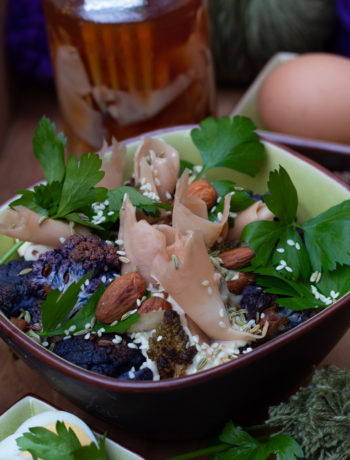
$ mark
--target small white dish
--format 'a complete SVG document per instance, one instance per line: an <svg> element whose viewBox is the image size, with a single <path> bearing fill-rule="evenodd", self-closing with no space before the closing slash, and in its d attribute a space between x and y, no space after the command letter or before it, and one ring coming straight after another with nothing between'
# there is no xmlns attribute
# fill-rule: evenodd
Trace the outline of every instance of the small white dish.
<svg viewBox="0 0 350 460"><path fill-rule="evenodd" d="M32 396L26 396L12 406L0 416L0 442L15 432L21 424L31 417L40 413L47 411L58 410L57 408L39 399ZM108 438L106 438L105 444L107 459L110 460L144 460L144 458L132 452Z"/></svg>

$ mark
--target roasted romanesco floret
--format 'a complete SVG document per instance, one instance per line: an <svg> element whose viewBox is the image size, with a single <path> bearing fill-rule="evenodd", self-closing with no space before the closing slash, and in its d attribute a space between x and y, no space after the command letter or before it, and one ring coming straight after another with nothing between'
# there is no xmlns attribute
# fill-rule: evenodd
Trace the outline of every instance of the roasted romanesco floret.
<svg viewBox="0 0 350 460"><path fill-rule="evenodd" d="M179 314L173 310L166 310L162 320L149 340L149 345L148 356L156 363L159 373L161 379L167 378L178 377L187 366L191 364L197 351L195 346L190 345L189 338L182 326Z"/></svg>

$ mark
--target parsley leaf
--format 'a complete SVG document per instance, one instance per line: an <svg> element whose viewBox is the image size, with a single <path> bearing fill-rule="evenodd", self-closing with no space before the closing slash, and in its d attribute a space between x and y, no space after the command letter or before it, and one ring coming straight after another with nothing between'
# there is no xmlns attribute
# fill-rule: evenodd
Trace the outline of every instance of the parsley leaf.
<svg viewBox="0 0 350 460"><path fill-rule="evenodd" d="M55 135L55 125L44 116L39 123L33 139L33 145L34 153L43 168L47 183L35 186L33 190L21 190L16 193L23 195L10 204L11 209L17 206L24 206L41 215L56 219L64 219L101 230L101 227L89 222L88 212L94 202L103 202L107 195L107 189L102 187L96 189L95 185L104 177L104 172L100 170L102 162L98 154L84 154L79 161L75 156L70 157L65 164L64 148L66 141L63 134Z"/></svg>
<svg viewBox="0 0 350 460"><path fill-rule="evenodd" d="M193 170L194 164L188 161L181 159L180 160L180 166L179 173L179 177L181 177L185 169L189 169L191 173Z"/></svg>
<svg viewBox="0 0 350 460"><path fill-rule="evenodd" d="M194 143L199 150L203 160L203 167L195 179L198 179L208 170L214 167L224 167L236 170L251 176L256 175L260 168L260 164L265 158L264 146L260 141L258 135L253 131L256 129L252 121L245 117L237 116L232 120L228 117L223 117L218 119L208 118L201 122L199 128L196 128L191 131L191 136Z"/></svg>
<svg viewBox="0 0 350 460"><path fill-rule="evenodd" d="M256 280L257 284L265 288L264 291L268 293L275 294L279 296L287 296L285 297L278 297L274 302L282 306L287 307L293 310L298 311L326 306L327 304L320 299L316 299L312 292L311 283L299 281L294 281L284 277L284 276L271 267L266 267L257 269L254 272L259 275Z"/></svg>
<svg viewBox="0 0 350 460"><path fill-rule="evenodd" d="M339 266L336 271L328 272L322 274L320 281L317 285L318 289L325 295L330 296L332 291L334 292L334 298L338 299L346 294L350 291L350 266Z"/></svg>
<svg viewBox="0 0 350 460"><path fill-rule="evenodd" d="M120 210L123 204L124 196L126 194L128 195L131 202L137 209L137 210L146 212L147 214L151 214L157 216L160 214L158 208L162 208L167 210L171 210L172 206L166 203L154 201L154 200L142 194L136 189L132 187L128 186L121 186L117 188L108 192L107 198L109 202L108 209L109 212L114 212L113 221L118 220Z"/></svg>
<svg viewBox="0 0 350 460"><path fill-rule="evenodd" d="M42 166L46 180L48 184L55 181L60 182L64 179L65 172L64 150L66 143L66 139L63 133L60 133L55 137L56 129L55 124L50 122L48 118L44 116L39 122L38 126L35 131L35 135L32 142L34 154Z"/></svg>
<svg viewBox="0 0 350 460"><path fill-rule="evenodd" d="M308 254L303 241L297 230L293 227L288 227L281 233L278 244L278 247L274 248L271 262L273 266L278 267L282 271L285 276L297 279L301 277L303 279L309 279L311 268Z"/></svg>
<svg viewBox="0 0 350 460"><path fill-rule="evenodd" d="M45 336L50 333L50 331L59 325L63 321L64 321L75 305L77 301L81 286L91 276L91 272L82 278L77 282L73 282L62 295L60 290L56 289L48 293L46 299L41 303L42 323L43 330L41 334Z"/></svg>
<svg viewBox="0 0 350 460"><path fill-rule="evenodd" d="M99 439L98 446L92 442L87 446L82 446L74 431L70 427L68 430L63 422L57 421L56 426L57 434L43 427L35 427L29 428L29 432L25 432L16 441L17 444L21 451L27 451L32 455L34 459L39 458L43 460L77 460L81 459L92 460L106 460L105 447L105 438Z"/></svg>
<svg viewBox="0 0 350 460"><path fill-rule="evenodd" d="M234 425L231 420L225 426L222 432L219 436L219 440L221 444L211 446L207 448L174 457L167 460L182 460L210 454L209 459L212 460L267 460L271 454L276 454L278 460L294 460L304 457L303 451L297 442L293 438L288 435L282 434L267 436L265 442L262 442L261 438L257 439L252 436L240 427Z"/></svg>
<svg viewBox="0 0 350 460"><path fill-rule="evenodd" d="M314 271L328 271L335 270L338 264L350 265L350 200L346 200L322 213L316 217L306 222L301 226L304 232L305 243L310 255L312 267Z"/></svg>
<svg viewBox="0 0 350 460"><path fill-rule="evenodd" d="M42 304L43 330L39 335L46 337L50 337L58 335L63 335L70 327L74 326L74 333L78 333L83 331L90 332L98 332L102 327L108 333L118 333L126 331L139 318L139 314L135 313L114 325L107 324L100 322L94 320L97 303L105 290L105 286L101 284L84 305L76 314L66 321L59 328L54 328L59 324L68 316L77 302L80 289L80 287L90 274L88 274L77 283L73 283L58 300L56 300L57 290L50 292L45 300ZM91 324L90 328L86 329L87 323ZM56 294L53 297L52 292ZM48 303L45 303L50 297Z"/></svg>
<svg viewBox="0 0 350 460"><path fill-rule="evenodd" d="M100 170L102 162L98 154L84 154L78 163L77 157L72 156L67 160L66 175L63 184L62 192L57 213L54 218L63 217L68 214L83 208L97 201L103 201L107 194L107 189L94 189L94 186L104 177L104 172Z"/></svg>
<svg viewBox="0 0 350 460"><path fill-rule="evenodd" d="M298 458L303 458L304 456L302 449L298 443L294 439L288 435L282 434L277 434L272 436L271 436L262 449L263 453L259 458L263 459L267 458L272 454L276 454L278 460L292 460Z"/></svg>
<svg viewBox="0 0 350 460"><path fill-rule="evenodd" d="M264 196L265 202L268 207L277 217L279 221L259 221L250 223L244 228L241 239L249 244L254 251L256 256L252 262L253 267L263 267L271 264L279 270L282 270L284 275L291 278L296 279L300 278L307 279L310 273L310 267L309 256L302 239L296 229L295 218L298 205L298 198L296 190L288 174L281 165L278 170L271 171L269 176L268 185L269 193Z"/></svg>
<svg viewBox="0 0 350 460"><path fill-rule="evenodd" d="M270 172L268 183L268 188L271 193L264 196L264 200L269 209L278 217L280 221L286 224L293 224L296 215L298 204L298 199L297 192L288 174L284 168L280 165L279 171L275 170Z"/></svg>
<svg viewBox="0 0 350 460"><path fill-rule="evenodd" d="M253 267L266 266L271 257L277 243L285 231L285 226L282 222L272 221L256 221L245 226L242 233L241 239L246 242L253 250L255 254L255 257L252 261Z"/></svg>
<svg viewBox="0 0 350 460"><path fill-rule="evenodd" d="M211 182L217 193L217 195L223 197L229 193L231 193L230 212L239 212L245 209L255 202L253 198L249 194L246 190L238 190L234 182L229 180L220 180Z"/></svg>

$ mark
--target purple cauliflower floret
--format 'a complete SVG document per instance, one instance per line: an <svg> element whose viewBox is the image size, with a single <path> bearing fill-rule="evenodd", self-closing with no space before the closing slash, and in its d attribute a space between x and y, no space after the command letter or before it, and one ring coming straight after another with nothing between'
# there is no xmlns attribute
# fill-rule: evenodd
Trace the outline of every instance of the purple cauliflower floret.
<svg viewBox="0 0 350 460"><path fill-rule="evenodd" d="M34 296L32 296L28 288L28 283L32 276L32 262L20 260L15 260L8 263L9 264L0 265L0 302L1 308L7 316L18 316L22 310L27 310L34 304L36 300Z"/></svg>
<svg viewBox="0 0 350 460"><path fill-rule="evenodd" d="M81 290L76 309L85 304L88 299L101 283L107 284L113 280L116 275L120 273L120 263L116 248L95 235L86 235L77 234L70 237L60 246L41 255L39 259L33 263L32 277L29 283L30 289L33 295L43 299L52 290L59 289L62 293L74 282L78 282L82 277L91 272L93 273Z"/></svg>
<svg viewBox="0 0 350 460"><path fill-rule="evenodd" d="M74 336L68 340L63 340L55 344L54 352L65 359L85 369L101 374L116 378L139 379L152 379L153 373L147 368L139 369L145 359L141 352L138 348L130 348L125 341L118 344L112 342L108 345L100 346L98 340L86 340L81 336ZM133 371L129 376L129 370Z"/></svg>

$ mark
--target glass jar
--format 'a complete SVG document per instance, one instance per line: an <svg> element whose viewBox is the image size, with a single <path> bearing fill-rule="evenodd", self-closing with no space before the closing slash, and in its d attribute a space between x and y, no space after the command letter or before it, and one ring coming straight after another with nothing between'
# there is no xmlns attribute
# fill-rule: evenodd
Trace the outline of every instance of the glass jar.
<svg viewBox="0 0 350 460"><path fill-rule="evenodd" d="M210 43L208 10L205 0L43 0L55 76L56 90L68 140L68 149L70 153L80 154L87 151L97 151L102 145L103 139L109 141L112 136L120 140L151 130L174 125L198 122L207 116L214 114L215 91Z"/></svg>

